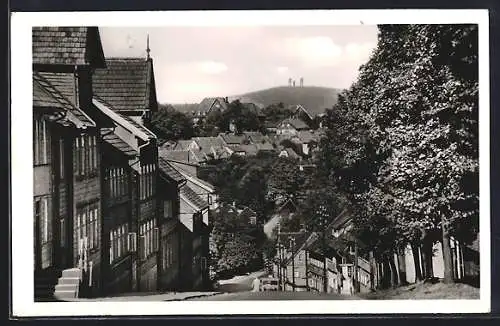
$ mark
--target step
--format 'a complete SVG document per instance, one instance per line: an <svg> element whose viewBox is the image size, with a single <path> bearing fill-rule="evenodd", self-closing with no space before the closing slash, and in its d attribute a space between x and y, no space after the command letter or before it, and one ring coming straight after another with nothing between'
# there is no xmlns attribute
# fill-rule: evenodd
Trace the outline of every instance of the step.
<svg viewBox="0 0 500 326"><path fill-rule="evenodd" d="M76 277L60 277L58 280L58 284L63 285L61 284L65 284L78 285L80 282L80 278Z"/></svg>
<svg viewBox="0 0 500 326"><path fill-rule="evenodd" d="M71 268L73 269L67 269L62 271L62 277L64 277L75 278L73 277L80 278L81 280L82 274L82 273L80 269L76 268Z"/></svg>
<svg viewBox="0 0 500 326"><path fill-rule="evenodd" d="M78 291L79 287L79 284L59 284L55 286L55 292L68 291Z"/></svg>
<svg viewBox="0 0 500 326"><path fill-rule="evenodd" d="M73 291L58 291L54 293L54 297L57 299L68 298L76 298L77 296L77 292Z"/></svg>

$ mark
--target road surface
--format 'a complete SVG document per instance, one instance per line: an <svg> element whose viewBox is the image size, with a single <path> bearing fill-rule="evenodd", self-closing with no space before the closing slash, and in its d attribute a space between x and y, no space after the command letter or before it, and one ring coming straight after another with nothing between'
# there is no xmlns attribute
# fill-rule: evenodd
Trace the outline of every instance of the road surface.
<svg viewBox="0 0 500 326"><path fill-rule="evenodd" d="M255 278L262 277L268 274L264 271L257 271L246 275L236 276L230 279L226 280L219 280L219 287L215 290L219 292L226 292L231 293L240 292L251 291L252 287L252 283Z"/></svg>
<svg viewBox="0 0 500 326"><path fill-rule="evenodd" d="M189 301L228 301L251 300L354 300L358 299L358 297L335 294L325 294L314 292L273 291L259 292L254 292L244 291L246 292L228 293L205 297L189 299Z"/></svg>

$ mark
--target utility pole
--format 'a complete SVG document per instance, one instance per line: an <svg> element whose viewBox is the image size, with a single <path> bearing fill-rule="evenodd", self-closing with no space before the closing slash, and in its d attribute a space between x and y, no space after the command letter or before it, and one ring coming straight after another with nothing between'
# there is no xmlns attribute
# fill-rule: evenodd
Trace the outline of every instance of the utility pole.
<svg viewBox="0 0 500 326"><path fill-rule="evenodd" d="M359 270L358 265L358 248L356 238L354 241L354 285L355 293L359 293L360 292L360 288L358 270Z"/></svg>
<svg viewBox="0 0 500 326"><path fill-rule="evenodd" d="M294 254L295 242L295 237L292 237L290 240L290 244L292 256L292 282L293 292L295 292L295 266L294 262L295 260Z"/></svg>
<svg viewBox="0 0 500 326"><path fill-rule="evenodd" d="M281 255L280 236L280 223L277 224L278 229L277 234L277 246L278 264L278 270L279 286L281 290L282 279L281 270L282 266Z"/></svg>

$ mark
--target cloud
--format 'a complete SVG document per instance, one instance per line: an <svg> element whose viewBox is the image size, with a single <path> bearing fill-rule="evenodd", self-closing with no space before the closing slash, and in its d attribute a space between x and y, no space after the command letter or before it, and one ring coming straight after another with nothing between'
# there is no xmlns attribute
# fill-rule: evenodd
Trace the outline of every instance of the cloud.
<svg viewBox="0 0 500 326"><path fill-rule="evenodd" d="M285 48L289 55L297 57L307 66L320 66L318 67L336 65L340 60L342 53L342 47L333 42L331 38L323 36L313 36L315 37L295 38L289 38L285 39Z"/></svg>
<svg viewBox="0 0 500 326"><path fill-rule="evenodd" d="M224 72L228 70L228 68L224 63L212 61L204 61L199 63L198 62L198 67L201 72L207 74L219 74Z"/></svg>
<svg viewBox="0 0 500 326"><path fill-rule="evenodd" d="M366 61L369 57L376 46L376 44L370 42L367 42L363 43L350 43L345 46L345 53L346 59L348 59L352 61Z"/></svg>

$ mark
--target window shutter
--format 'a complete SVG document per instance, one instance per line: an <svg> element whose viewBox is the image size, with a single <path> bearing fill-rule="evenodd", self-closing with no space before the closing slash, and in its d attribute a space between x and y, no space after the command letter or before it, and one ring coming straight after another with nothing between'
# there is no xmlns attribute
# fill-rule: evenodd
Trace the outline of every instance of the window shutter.
<svg viewBox="0 0 500 326"><path fill-rule="evenodd" d="M135 244L136 238L136 233L128 233L128 251L131 252L135 252L136 250L136 242Z"/></svg>
<svg viewBox="0 0 500 326"><path fill-rule="evenodd" d="M147 257L146 250L146 242L145 237L143 234L140 238L139 245L141 254L140 257L141 259L145 259Z"/></svg>
<svg viewBox="0 0 500 326"><path fill-rule="evenodd" d="M154 244L153 251L156 252L159 250L159 228L155 227L153 230L153 242Z"/></svg>
<svg viewBox="0 0 500 326"><path fill-rule="evenodd" d="M114 245L113 232L111 232L110 235L110 246L109 250L110 258L110 264L114 259Z"/></svg>

